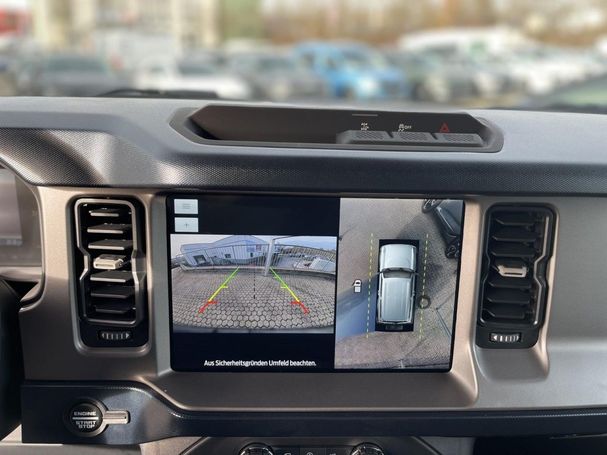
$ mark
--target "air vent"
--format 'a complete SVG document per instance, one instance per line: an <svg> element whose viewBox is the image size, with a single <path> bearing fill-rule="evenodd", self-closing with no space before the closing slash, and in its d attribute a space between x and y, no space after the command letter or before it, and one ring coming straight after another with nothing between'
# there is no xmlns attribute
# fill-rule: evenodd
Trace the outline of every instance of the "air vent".
<svg viewBox="0 0 607 455"><path fill-rule="evenodd" d="M86 345L95 347L116 346L140 346L147 341L147 323L145 281L146 272L145 233L143 222L143 209L136 201L111 199L91 199L79 199L75 204L76 272L78 290L80 329L80 337Z"/></svg>
<svg viewBox="0 0 607 455"><path fill-rule="evenodd" d="M484 251L476 341L479 346L487 348L528 348L536 343L544 317L547 289L546 271L548 262L551 257L554 225L554 213L546 207L526 206L497 206L491 207L487 214Z"/></svg>

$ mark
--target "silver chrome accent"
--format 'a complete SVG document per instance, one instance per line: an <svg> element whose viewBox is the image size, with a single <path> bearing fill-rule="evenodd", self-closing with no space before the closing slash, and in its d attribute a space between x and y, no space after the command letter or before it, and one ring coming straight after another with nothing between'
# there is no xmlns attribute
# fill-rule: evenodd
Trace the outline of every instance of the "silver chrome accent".
<svg viewBox="0 0 607 455"><path fill-rule="evenodd" d="M351 455L384 455L383 449L374 444L368 443L364 443L355 447L351 453Z"/></svg>
<svg viewBox="0 0 607 455"><path fill-rule="evenodd" d="M529 270L528 266L524 265L519 266L515 266L503 264L497 264L497 268L498 272L502 277L517 278L525 278Z"/></svg>
<svg viewBox="0 0 607 455"><path fill-rule="evenodd" d="M255 443L247 446L242 449L239 453L239 455L273 455L271 448L264 444L259 444Z"/></svg>
<svg viewBox="0 0 607 455"><path fill-rule="evenodd" d="M124 425L129 423L130 419L130 415L128 411L124 410L106 410L103 415L103 425Z"/></svg>
<svg viewBox="0 0 607 455"><path fill-rule="evenodd" d="M94 269L106 270L115 270L119 269L126 264L126 256L122 255L103 254L94 259L93 264Z"/></svg>

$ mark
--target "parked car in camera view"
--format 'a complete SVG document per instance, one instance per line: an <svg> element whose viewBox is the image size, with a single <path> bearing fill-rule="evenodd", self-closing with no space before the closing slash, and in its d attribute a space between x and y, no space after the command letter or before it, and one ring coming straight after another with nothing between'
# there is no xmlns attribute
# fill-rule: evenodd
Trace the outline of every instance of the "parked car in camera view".
<svg viewBox="0 0 607 455"><path fill-rule="evenodd" d="M445 251L445 257L452 259L456 259L460 257L461 253L462 222L463 208L463 202L455 200L431 199L427 199L423 201L422 213L431 213L436 221L441 234L446 244Z"/></svg>
<svg viewBox="0 0 607 455"><path fill-rule="evenodd" d="M379 258L379 275L376 326L376 330L405 331L413 330L415 299L415 288L417 265L417 247L409 244L388 244L380 247Z"/></svg>
<svg viewBox="0 0 607 455"><path fill-rule="evenodd" d="M382 54L364 45L352 43L309 43L299 45L295 49L295 55L317 74L325 80L328 85L330 94L335 97L353 100L397 99L408 98L411 90L402 71L392 66Z"/></svg>

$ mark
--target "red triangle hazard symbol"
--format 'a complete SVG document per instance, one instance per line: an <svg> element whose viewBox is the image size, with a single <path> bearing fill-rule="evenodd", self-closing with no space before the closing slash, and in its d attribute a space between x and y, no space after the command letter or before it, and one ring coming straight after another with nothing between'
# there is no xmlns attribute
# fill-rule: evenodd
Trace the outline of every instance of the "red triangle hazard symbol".
<svg viewBox="0 0 607 455"><path fill-rule="evenodd" d="M450 130L446 122L443 122L439 130L440 133L449 133L450 131Z"/></svg>

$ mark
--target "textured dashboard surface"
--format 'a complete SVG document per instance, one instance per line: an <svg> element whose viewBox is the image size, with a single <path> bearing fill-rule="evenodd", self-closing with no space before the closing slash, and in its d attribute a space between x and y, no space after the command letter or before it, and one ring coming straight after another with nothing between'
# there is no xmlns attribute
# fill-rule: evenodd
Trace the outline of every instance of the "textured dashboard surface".
<svg viewBox="0 0 607 455"><path fill-rule="evenodd" d="M605 194L607 190L607 164L603 152L607 117L596 115L501 111L468 111L497 125L504 131L504 147L500 153L357 151L208 145L190 141L171 127L168 123L179 109L200 107L205 103L198 101L157 100L40 98L6 98L0 113L0 161L31 184L62 186L167 187L243 190L258 190L353 193L362 192L459 194Z"/></svg>

